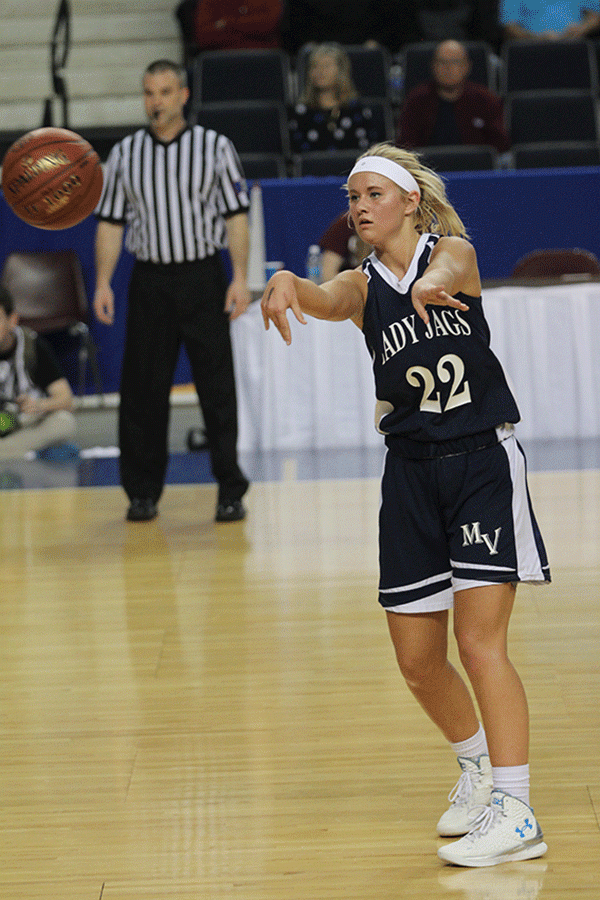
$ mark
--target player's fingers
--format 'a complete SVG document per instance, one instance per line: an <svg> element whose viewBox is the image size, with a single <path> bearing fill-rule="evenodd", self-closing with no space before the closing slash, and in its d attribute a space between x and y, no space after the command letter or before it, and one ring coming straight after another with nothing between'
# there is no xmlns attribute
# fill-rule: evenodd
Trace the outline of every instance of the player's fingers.
<svg viewBox="0 0 600 900"><path fill-rule="evenodd" d="M272 318L274 323L286 344L291 344L291 332L286 313L285 312L277 313Z"/></svg>
<svg viewBox="0 0 600 900"><path fill-rule="evenodd" d="M261 302L261 312L265 329L265 330L269 330L270 323L270 319L264 302Z"/></svg>
<svg viewBox="0 0 600 900"><path fill-rule="evenodd" d="M413 300L413 306L416 312L426 325L429 324L429 316L424 305L421 301L417 300Z"/></svg>
<svg viewBox="0 0 600 900"><path fill-rule="evenodd" d="M440 289L431 295L431 296L422 302L436 305L445 305L464 310L468 310L469 307L457 298L452 296L442 289Z"/></svg>
<svg viewBox="0 0 600 900"><path fill-rule="evenodd" d="M296 298L291 301L291 308L297 320L302 324L306 324L306 320L303 314L299 304Z"/></svg>
<svg viewBox="0 0 600 900"><path fill-rule="evenodd" d="M453 297L449 297L449 300L447 301L447 305L466 311L469 309L468 305L461 301L457 298Z"/></svg>
<svg viewBox="0 0 600 900"><path fill-rule="evenodd" d="M261 304L261 310L266 331L268 330L271 320L288 345L291 340L291 336L285 308L282 309L276 308L269 298L264 298Z"/></svg>

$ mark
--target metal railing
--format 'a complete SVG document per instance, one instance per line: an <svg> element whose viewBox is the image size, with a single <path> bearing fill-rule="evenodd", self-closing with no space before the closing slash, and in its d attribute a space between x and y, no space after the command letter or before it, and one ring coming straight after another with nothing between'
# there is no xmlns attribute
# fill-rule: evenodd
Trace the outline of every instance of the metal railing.
<svg viewBox="0 0 600 900"><path fill-rule="evenodd" d="M54 125L53 105L56 98L60 101L62 113L62 127L69 128L68 92L64 72L70 50L71 36L71 10L69 0L60 0L50 42L50 71L52 87L54 95L45 99L42 126L46 127Z"/></svg>

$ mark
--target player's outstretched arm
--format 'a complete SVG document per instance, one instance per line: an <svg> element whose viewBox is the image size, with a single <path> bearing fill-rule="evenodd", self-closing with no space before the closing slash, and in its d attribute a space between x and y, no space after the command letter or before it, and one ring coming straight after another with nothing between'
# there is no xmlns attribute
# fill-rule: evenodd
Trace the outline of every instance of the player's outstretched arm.
<svg viewBox="0 0 600 900"><path fill-rule="evenodd" d="M411 295L413 306L420 317L427 324L430 320L426 309L427 305L449 306L466 311L469 307L459 300L454 295L461 292L471 296L480 296L481 286L475 251L469 242L459 237L444 237L438 242L431 255L431 259L422 276L413 284Z"/></svg>
<svg viewBox="0 0 600 900"><path fill-rule="evenodd" d="M298 321L302 324L306 324L305 314L317 318L338 321L351 319L361 328L367 283L366 278L360 271L344 272L322 285L317 285L307 279L298 277L291 272L284 270L275 274L269 281L265 289L261 303L263 318L267 331L271 321L280 333L287 344L291 344L291 330L286 311L291 310Z"/></svg>

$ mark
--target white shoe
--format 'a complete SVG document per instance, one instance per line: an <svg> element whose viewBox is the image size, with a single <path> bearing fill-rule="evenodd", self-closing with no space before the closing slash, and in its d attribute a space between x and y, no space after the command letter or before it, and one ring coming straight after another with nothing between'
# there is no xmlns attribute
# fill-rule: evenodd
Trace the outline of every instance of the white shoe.
<svg viewBox="0 0 600 900"><path fill-rule="evenodd" d="M485 754L475 758L467 758L459 757L458 761L463 771L457 783L448 796L451 806L441 817L437 825L437 831L440 836L458 836L467 834L473 825L473 810L489 804L492 791L492 769L489 756Z"/></svg>
<svg viewBox="0 0 600 900"><path fill-rule="evenodd" d="M461 866L474 867L493 866L504 862L524 860L542 856L548 849L543 840L543 834L532 810L526 803L499 790L493 790L490 805L483 809L473 822L471 831L459 840L439 849L438 856L446 862Z"/></svg>

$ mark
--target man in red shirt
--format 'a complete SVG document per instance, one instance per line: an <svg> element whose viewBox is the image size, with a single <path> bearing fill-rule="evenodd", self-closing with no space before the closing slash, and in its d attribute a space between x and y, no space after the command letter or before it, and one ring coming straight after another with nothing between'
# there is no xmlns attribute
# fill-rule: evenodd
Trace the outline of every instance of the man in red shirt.
<svg viewBox="0 0 600 900"><path fill-rule="evenodd" d="M430 146L463 145L484 145L493 147L501 154L510 148L510 139L504 124L502 99L482 85L469 80L471 65L465 45L455 40L445 40L436 46L432 62L432 79L409 92L401 110L396 137L396 144L407 149Z"/></svg>
<svg viewBox="0 0 600 900"><path fill-rule="evenodd" d="M194 16L194 39L198 48L202 50L259 48L274 48L280 46L280 22L283 11L282 0L246 0L245 4L237 0L202 0L196 4Z"/></svg>

